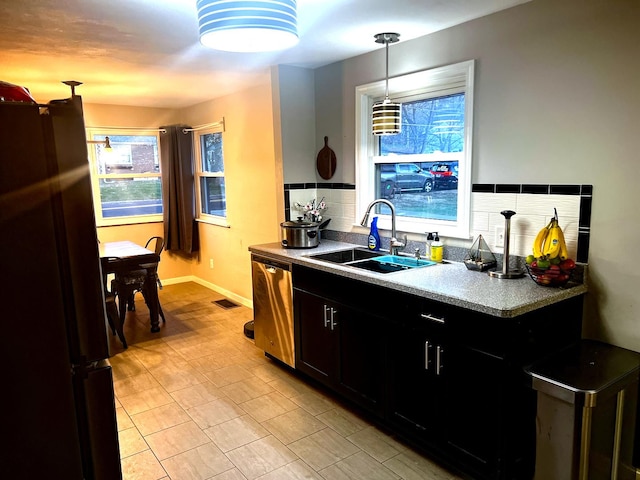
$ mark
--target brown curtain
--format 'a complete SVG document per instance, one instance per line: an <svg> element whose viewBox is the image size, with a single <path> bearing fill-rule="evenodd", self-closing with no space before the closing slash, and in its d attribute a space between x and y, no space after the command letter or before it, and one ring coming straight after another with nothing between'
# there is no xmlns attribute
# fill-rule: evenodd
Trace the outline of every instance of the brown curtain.
<svg viewBox="0 0 640 480"><path fill-rule="evenodd" d="M199 250L198 231L195 216L195 199L193 153L193 135L191 131L185 132L185 130L191 128L183 125L161 126L160 141L160 153L162 177L163 210L164 224L165 250L191 255Z"/></svg>

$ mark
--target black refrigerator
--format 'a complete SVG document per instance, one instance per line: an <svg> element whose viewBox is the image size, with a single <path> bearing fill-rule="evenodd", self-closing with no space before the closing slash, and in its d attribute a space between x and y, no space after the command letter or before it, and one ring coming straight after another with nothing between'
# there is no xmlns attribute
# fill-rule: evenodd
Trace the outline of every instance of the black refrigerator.
<svg viewBox="0 0 640 480"><path fill-rule="evenodd" d="M4 447L0 447L0 477L14 480L44 478L71 480L80 479L113 480L122 479L117 431L113 382L105 323L105 308L81 97L73 95L70 99L52 101L47 105L0 101L0 335L1 427Z"/></svg>

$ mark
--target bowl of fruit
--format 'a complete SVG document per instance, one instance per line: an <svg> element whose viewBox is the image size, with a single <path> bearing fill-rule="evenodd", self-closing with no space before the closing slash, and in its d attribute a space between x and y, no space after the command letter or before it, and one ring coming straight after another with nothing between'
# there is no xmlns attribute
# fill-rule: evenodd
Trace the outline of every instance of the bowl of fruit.
<svg viewBox="0 0 640 480"><path fill-rule="evenodd" d="M533 249L533 254L526 257L526 267L529 274L536 283L544 286L559 287L568 283L576 266L575 261L569 257L563 233L561 228L558 223L557 211L554 215L549 224L539 231L534 242Z"/></svg>
<svg viewBox="0 0 640 480"><path fill-rule="evenodd" d="M558 258L551 259L547 259L543 257L537 259L532 255L527 258L527 270L531 278L539 285L554 287L559 287L568 283L576 266L575 261L569 258L562 260Z"/></svg>

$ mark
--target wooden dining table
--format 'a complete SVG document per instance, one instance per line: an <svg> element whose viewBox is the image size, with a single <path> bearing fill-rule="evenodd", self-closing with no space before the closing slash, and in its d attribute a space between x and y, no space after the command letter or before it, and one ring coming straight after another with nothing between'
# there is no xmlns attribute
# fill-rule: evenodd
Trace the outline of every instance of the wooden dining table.
<svg viewBox="0 0 640 480"><path fill-rule="evenodd" d="M114 242L105 242L99 244L99 250L103 275L121 273L142 269L146 270L145 290L147 293L146 301L150 312L150 318L151 332L159 332L159 303L157 283L157 264L161 258L155 252L150 250L131 241L118 241ZM122 324L126 313L123 308L119 313Z"/></svg>

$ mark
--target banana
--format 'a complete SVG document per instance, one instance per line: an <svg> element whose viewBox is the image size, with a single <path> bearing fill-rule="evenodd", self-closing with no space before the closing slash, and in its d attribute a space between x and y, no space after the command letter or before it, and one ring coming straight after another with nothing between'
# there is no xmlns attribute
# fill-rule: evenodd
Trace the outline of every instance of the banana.
<svg viewBox="0 0 640 480"><path fill-rule="evenodd" d="M560 251L559 256L561 260L565 260L569 258L568 250L566 244L565 240L564 235L561 229L559 231Z"/></svg>
<svg viewBox="0 0 640 480"><path fill-rule="evenodd" d="M546 242L545 241L549 233L551 223L550 223L539 231L534 241L533 246L533 254L536 259L538 259L543 256L543 248Z"/></svg>
<svg viewBox="0 0 640 480"><path fill-rule="evenodd" d="M546 255L548 259L553 259L557 257L560 253L560 241L559 237L562 233L557 221L555 219L551 222L553 223L545 240L545 242L542 250L544 255Z"/></svg>

